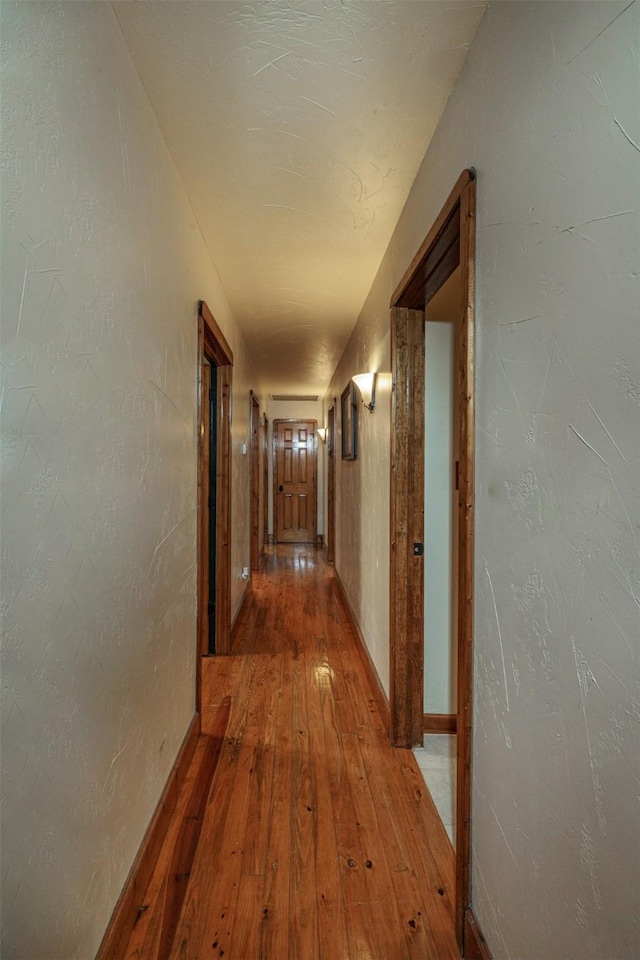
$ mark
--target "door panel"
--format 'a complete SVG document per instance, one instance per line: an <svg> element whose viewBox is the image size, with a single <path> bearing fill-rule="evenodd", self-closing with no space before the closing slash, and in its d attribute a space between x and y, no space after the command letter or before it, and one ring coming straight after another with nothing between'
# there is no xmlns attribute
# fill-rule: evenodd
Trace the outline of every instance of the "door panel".
<svg viewBox="0 0 640 960"><path fill-rule="evenodd" d="M275 530L277 542L300 542L315 543L317 524L316 478L317 474L316 421L274 421L275 485L275 507L276 515Z"/></svg>

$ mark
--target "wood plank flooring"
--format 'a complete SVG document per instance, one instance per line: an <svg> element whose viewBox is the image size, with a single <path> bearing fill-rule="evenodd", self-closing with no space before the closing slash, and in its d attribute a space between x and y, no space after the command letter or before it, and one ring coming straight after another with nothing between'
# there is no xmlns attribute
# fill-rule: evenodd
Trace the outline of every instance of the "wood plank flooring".
<svg viewBox="0 0 640 960"><path fill-rule="evenodd" d="M293 544L269 548L235 627L232 656L206 659L203 666L203 733L214 738L220 734L221 704L229 716L190 869L183 860L195 834L191 825L176 857L180 826L173 823L126 956L130 960L225 958L231 960L459 960L453 927L454 853L410 750L391 749L386 735L383 704L364 669L353 628L333 583L332 567L322 561L323 552ZM198 808L190 793L201 790L208 749L199 747L175 816L180 820ZM176 912L175 889L185 887L179 915L166 918L164 909ZM180 864L180 876L166 879L172 864Z"/></svg>

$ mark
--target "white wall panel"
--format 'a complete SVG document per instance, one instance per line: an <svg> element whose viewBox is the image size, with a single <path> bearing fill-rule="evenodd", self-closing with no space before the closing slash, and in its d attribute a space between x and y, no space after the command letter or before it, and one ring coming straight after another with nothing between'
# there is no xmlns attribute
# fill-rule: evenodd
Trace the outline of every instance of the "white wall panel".
<svg viewBox="0 0 640 960"><path fill-rule="evenodd" d="M638 668L640 504L638 495L640 362L638 303L640 140L638 64L639 5L614 2L497 2L488 8L331 387L339 393L346 378L369 364L389 328L388 301L463 167L475 166L478 176L477 251L475 710L473 789L473 903L495 960L631 960L637 955L640 860L638 850L639 675ZM374 568L375 547L388 531L388 460L369 470L366 460L339 473L337 563L381 675L388 660L388 559ZM377 413L365 420L377 439L363 438L363 453L388 446L388 422ZM367 517L361 539L352 531L357 516Z"/></svg>
<svg viewBox="0 0 640 960"><path fill-rule="evenodd" d="M2 480L3 958L83 960L94 955L194 711L196 586L196 396L197 298L205 297L236 354L235 388L248 391L245 353L213 268L109 3L3 3L2 8ZM234 535L234 606L240 598L239 566L248 537L248 475L241 459L234 456ZM234 430L245 430L239 410Z"/></svg>

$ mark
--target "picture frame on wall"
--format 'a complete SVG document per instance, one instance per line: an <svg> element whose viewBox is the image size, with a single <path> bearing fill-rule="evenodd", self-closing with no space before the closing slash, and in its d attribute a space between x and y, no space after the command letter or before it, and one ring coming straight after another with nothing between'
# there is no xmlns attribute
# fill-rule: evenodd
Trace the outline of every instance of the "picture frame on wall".
<svg viewBox="0 0 640 960"><path fill-rule="evenodd" d="M347 460L355 460L357 449L357 415L356 396L355 385L350 381L341 396L342 453L342 459Z"/></svg>

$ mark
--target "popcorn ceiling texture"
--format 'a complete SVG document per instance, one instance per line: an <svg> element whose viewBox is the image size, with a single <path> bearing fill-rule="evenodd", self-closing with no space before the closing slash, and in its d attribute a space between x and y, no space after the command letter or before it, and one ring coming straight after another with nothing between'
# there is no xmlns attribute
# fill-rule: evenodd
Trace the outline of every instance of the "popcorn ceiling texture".
<svg viewBox="0 0 640 960"><path fill-rule="evenodd" d="M347 341L484 10L485 2L390 2L309 0L130 3L126 0L113 4L140 74L186 187L237 320L252 342L260 341L258 362L271 393L322 393Z"/></svg>
<svg viewBox="0 0 640 960"><path fill-rule="evenodd" d="M475 727L473 782L473 905L495 960L633 960L639 952L639 662L640 527L639 478L640 333L638 314L640 128L638 71L639 3L498 3L489 7L423 163L384 260L326 397L338 396L351 375L363 369L389 370L388 307L390 295L431 225L462 168L474 166L478 173L476 414ZM371 416L362 416L361 459L354 464L338 461L337 565L382 679L388 683L388 407L384 404Z"/></svg>
<svg viewBox="0 0 640 960"><path fill-rule="evenodd" d="M248 458L237 453L248 424L249 367L227 303L109 3L2 3L3 288L2 293L2 486L3 958L85 960L95 953L193 714L196 598L196 396L197 298L206 298L235 353L233 517L233 608L241 597L240 569L248 560Z"/></svg>

